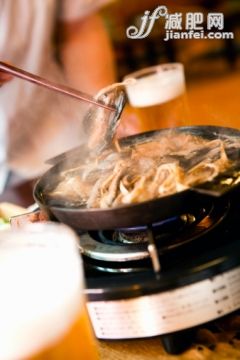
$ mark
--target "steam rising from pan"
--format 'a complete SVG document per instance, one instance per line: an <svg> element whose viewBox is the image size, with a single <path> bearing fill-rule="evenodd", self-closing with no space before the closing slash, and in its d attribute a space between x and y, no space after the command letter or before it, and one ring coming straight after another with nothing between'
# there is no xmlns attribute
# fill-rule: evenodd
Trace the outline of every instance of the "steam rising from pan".
<svg viewBox="0 0 240 360"><path fill-rule="evenodd" d="M109 208L121 205L145 201L172 194L212 179L232 165L240 148L240 140L229 136L218 138L217 136L207 139L187 133L175 131L170 129L156 134L151 137L142 136L140 141L129 146L125 143L120 154L113 149L108 148L101 152L98 157L89 158L84 162L79 163L76 157L74 163L60 172L60 180L55 188L45 194L46 199L55 199L69 207L76 207L84 205L89 208Z"/></svg>

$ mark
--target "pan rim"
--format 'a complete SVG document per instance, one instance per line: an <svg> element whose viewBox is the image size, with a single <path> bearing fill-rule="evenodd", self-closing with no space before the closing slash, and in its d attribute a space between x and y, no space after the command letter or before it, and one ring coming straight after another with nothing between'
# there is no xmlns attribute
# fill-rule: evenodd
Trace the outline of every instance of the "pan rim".
<svg viewBox="0 0 240 360"><path fill-rule="evenodd" d="M159 199L166 201L172 197L172 195L179 197L183 195L188 192L194 192L194 187L190 187L178 192L177 192L156 198L139 202L128 204L122 204L116 207L102 208L70 207L59 205L44 204L44 202L39 196L42 192L43 187L41 184L50 172L59 165L63 161L59 161L59 162L48 169L37 181L34 186L33 191L33 196L35 201L43 206L46 206L51 209L58 211L63 211L67 210L69 212L86 212L90 213L111 212L112 210L119 211L127 208L148 207L154 202ZM190 132L194 133L194 130L203 129L201 130L209 131L213 135L227 135L231 136L228 132L233 133L232 136L239 136L240 138L240 129L229 127L210 125L195 125L191 126L182 126L171 128L167 128L144 132L136 134L119 139L123 144L128 142L135 138L140 137L140 141L146 137L147 138L152 134L156 133L156 137L160 133L168 132L172 131L185 132ZM199 136L204 136L200 132Z"/></svg>

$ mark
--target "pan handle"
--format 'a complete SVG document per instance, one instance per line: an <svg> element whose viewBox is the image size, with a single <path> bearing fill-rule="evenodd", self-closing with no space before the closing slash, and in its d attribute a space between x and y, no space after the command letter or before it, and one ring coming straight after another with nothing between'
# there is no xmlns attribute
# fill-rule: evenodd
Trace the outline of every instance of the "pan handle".
<svg viewBox="0 0 240 360"><path fill-rule="evenodd" d="M236 188L240 188L240 161L238 161L236 165L229 170L226 170L228 171L222 173L212 180L196 186L196 187L191 188L190 190L201 194L213 197L220 197L236 189Z"/></svg>

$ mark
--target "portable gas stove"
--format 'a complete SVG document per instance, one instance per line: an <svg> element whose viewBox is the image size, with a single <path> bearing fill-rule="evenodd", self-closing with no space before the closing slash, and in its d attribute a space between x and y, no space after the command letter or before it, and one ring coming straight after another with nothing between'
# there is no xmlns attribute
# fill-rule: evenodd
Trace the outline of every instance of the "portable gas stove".
<svg viewBox="0 0 240 360"><path fill-rule="evenodd" d="M171 353L177 353L183 351L192 340L190 335L197 326L221 317L240 308L240 236L239 232L240 212L239 195L235 195L235 199L220 199L213 202L193 213L167 219L153 224L149 227L142 226L116 230L80 232L80 246L85 265L87 286L86 292L88 297L87 306L96 336L100 339L127 339L160 336L166 350Z"/></svg>
<svg viewBox="0 0 240 360"><path fill-rule="evenodd" d="M79 153L83 159L84 153L82 146L51 160L52 167L36 182L33 194L41 209L54 218L79 232L79 242L85 265L88 302L88 309L96 335L100 339L127 339L160 336L167 351L174 353L182 351L191 339L190 333L198 326L240 309L240 236L239 232L240 208L238 201L240 197L240 133L238 129L209 126L175 127L174 136L198 136L210 141L220 139L225 145L225 152L231 163L229 168L212 179L178 192L136 203L126 204L111 208L88 208L81 197L79 203L71 203L66 194L62 199L51 197L52 192L63 180L62 171L75 171L79 165ZM132 147L172 135L174 129L161 129L124 138L119 141L121 149ZM194 151L186 158L181 156L178 160L185 167L190 158L195 165L196 155ZM201 159L207 157L205 150L201 154Z"/></svg>

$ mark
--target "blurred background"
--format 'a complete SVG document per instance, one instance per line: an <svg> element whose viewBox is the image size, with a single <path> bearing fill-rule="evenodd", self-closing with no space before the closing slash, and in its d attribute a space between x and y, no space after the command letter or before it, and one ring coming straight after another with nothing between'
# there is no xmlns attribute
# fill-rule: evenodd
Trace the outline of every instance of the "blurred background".
<svg viewBox="0 0 240 360"><path fill-rule="evenodd" d="M222 31L234 33L234 39L211 39L175 40L163 41L165 34L164 24L157 20L149 36L143 39L129 39L126 35L126 29L131 25L139 26L145 10L153 11L158 6L164 4L155 0L137 0L125 1L117 0L101 11L112 40L116 59L118 80L122 79L128 73L145 67L168 62L183 62L185 69L188 98L192 124L210 124L226 126L240 127L240 112L239 108L240 94L239 88L240 84L240 0L217 0L213 1L199 0L194 1L182 0L164 2L170 13L202 12L205 20L209 12L222 12L224 16L224 27ZM203 23L204 29L206 29L206 23Z"/></svg>

